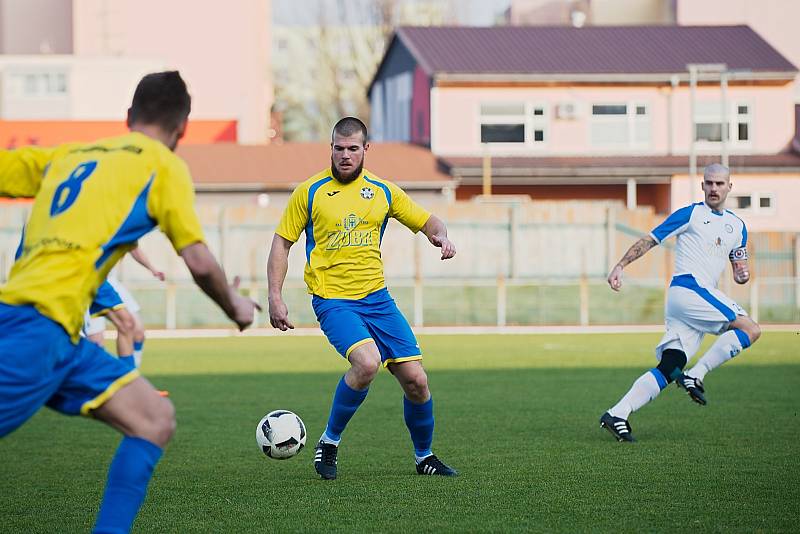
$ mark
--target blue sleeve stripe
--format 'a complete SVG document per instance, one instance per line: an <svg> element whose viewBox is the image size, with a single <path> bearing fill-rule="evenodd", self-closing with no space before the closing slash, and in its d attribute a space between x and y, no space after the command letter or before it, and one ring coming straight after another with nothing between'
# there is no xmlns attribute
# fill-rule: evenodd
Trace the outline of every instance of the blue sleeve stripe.
<svg viewBox="0 0 800 534"><path fill-rule="evenodd" d="M746 247L748 235L746 227L743 221L742 222L742 239L740 247Z"/></svg>
<svg viewBox="0 0 800 534"><path fill-rule="evenodd" d="M748 237L747 232L746 226L743 220L730 210L724 210L728 213L735 217L741 222L742 226L742 239L739 248L746 246Z"/></svg>
<svg viewBox="0 0 800 534"><path fill-rule="evenodd" d="M384 184L370 179L365 176L366 181L382 188L385 194L389 208L389 210L391 209L392 197L390 189ZM384 220L381 227L380 233L379 244L382 242L382 238L388 223L389 216L387 210L387 215Z"/></svg>
<svg viewBox="0 0 800 534"><path fill-rule="evenodd" d="M700 286L692 274L684 274L673 277L670 286L684 287L693 291L719 311L723 315L727 321L734 321L737 317L736 313L718 299L705 288Z"/></svg>
<svg viewBox="0 0 800 534"><path fill-rule="evenodd" d="M656 239L659 243L671 235L677 230L689 223L694 207L698 204L692 204L692 205L681 208L674 212L663 222L652 231L650 235Z"/></svg>
<svg viewBox="0 0 800 534"><path fill-rule="evenodd" d="M308 194L307 208L308 218L305 230L306 238L306 255L307 261L310 265L310 257L312 252L316 245L313 227L313 219L312 215L313 201L315 194L320 187L333 179L329 176L321 179L311 185Z"/></svg>
<svg viewBox="0 0 800 534"><path fill-rule="evenodd" d="M661 391L667 387L668 383L662 372L657 368L653 368L649 371L655 378L657 382Z"/></svg>
<svg viewBox="0 0 800 534"><path fill-rule="evenodd" d="M154 180L155 174L153 174L145 187L136 199L132 208L128 215L111 240L102 247L102 254L95 264L96 269L100 268L120 245L133 243L156 227L157 223L147 212L147 201L150 189Z"/></svg>

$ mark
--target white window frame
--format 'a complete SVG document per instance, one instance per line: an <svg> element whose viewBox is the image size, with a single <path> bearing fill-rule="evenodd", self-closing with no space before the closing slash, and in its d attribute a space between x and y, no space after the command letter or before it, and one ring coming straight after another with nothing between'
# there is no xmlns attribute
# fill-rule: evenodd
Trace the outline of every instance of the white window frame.
<svg viewBox="0 0 800 534"><path fill-rule="evenodd" d="M756 191L751 193L735 193L730 196L735 198L746 197L750 198L750 208L738 208L738 200L736 204L730 207L737 212L741 212L745 214L762 215L772 215L776 213L776 195L773 193L760 191ZM770 198L770 207L760 207L760 201L763 198Z"/></svg>
<svg viewBox="0 0 800 534"><path fill-rule="evenodd" d="M751 148L753 144L754 122L753 102L749 100L732 100L728 105L728 133L727 146L734 150ZM696 138L697 124L722 124L722 118L719 112L721 105L720 100L709 99L703 101L712 103L710 109L716 110L711 112L695 111L692 136ZM722 141L695 140L695 148L700 151L719 151L722 144ZM748 140L738 140L738 129L740 124L748 124ZM748 113L744 115L739 115L738 110L739 106L747 106Z"/></svg>
<svg viewBox="0 0 800 534"><path fill-rule="evenodd" d="M7 81L4 85L7 89L9 97L16 99L32 100L59 99L68 97L70 88L68 70L62 67L52 68L34 68L14 69L6 74ZM30 76L32 77L35 91L27 91ZM63 86L62 90L51 90L52 86L57 88Z"/></svg>
<svg viewBox="0 0 800 534"><path fill-rule="evenodd" d="M651 107L648 102L633 100L628 101L608 101L590 102L589 107L588 145L594 149L639 150L645 150L652 147L652 126ZM621 142L614 142L598 143L593 134L593 127L599 124L619 124L625 126L626 141ZM626 106L626 114L610 115L594 115L594 106ZM647 130L647 139L642 141L637 140L637 134L642 130ZM645 107L645 115L637 115L637 107Z"/></svg>
<svg viewBox="0 0 800 534"><path fill-rule="evenodd" d="M542 149L548 145L550 133L550 106L543 102L517 101L484 101L479 103L477 109L477 117L478 127L477 131L478 143L483 146L487 146L494 150L521 150ZM522 142L483 142L481 138L482 125L501 125L503 124L523 124L524 137ZM515 115L510 114L484 115L481 108L487 105L522 105L523 113ZM535 141L535 130L541 130L543 134L543 141ZM542 109L542 115L533 115L536 109Z"/></svg>

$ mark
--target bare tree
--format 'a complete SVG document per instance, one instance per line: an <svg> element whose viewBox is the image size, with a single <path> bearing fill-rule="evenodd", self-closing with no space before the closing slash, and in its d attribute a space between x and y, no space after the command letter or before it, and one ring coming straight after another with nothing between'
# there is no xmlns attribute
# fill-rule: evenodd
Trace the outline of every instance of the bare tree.
<svg viewBox="0 0 800 534"><path fill-rule="evenodd" d="M317 25L306 29L315 46L305 45L304 54L313 55L313 73L294 72L294 77L286 83L275 82L276 99L284 118L284 134L288 140L326 140L332 123L344 115L357 115L365 121L369 121L369 104L366 91L396 27L405 24L433 25L454 22L455 10L451 0L428 0L424 2L404 0L318 0L316 13ZM303 85L314 88L311 101L304 100L297 88ZM305 74L306 82L300 81Z"/></svg>

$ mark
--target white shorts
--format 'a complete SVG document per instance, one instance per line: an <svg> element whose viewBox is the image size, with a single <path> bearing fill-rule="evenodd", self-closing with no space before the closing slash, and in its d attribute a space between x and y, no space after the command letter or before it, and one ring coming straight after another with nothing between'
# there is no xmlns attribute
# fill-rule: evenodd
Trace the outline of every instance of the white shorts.
<svg viewBox="0 0 800 534"><path fill-rule="evenodd" d="M107 280L118 294L127 309L132 313L138 313L141 309L138 303L132 295L122 283L112 275L108 275Z"/></svg>
<svg viewBox="0 0 800 534"><path fill-rule="evenodd" d="M141 309L138 303L124 285L112 276L108 276L107 280L116 292L124 305L124 308L132 313L136 313ZM84 323L82 333L87 337L104 332L106 328L106 319L102 315L93 317L88 309L84 318Z"/></svg>
<svg viewBox="0 0 800 534"><path fill-rule="evenodd" d="M87 337L104 332L106 327L106 320L103 316L93 317L90 314L88 310L86 311L84 319L83 334Z"/></svg>
<svg viewBox="0 0 800 534"><path fill-rule="evenodd" d="M740 316L747 316L746 311L729 297L716 288L704 288L698 285L690 275L683 275L674 278L668 292L665 310L665 333L656 349L656 357L660 360L663 351L670 348L682 350L686 355L689 361L697 351L706 333L718 335L728 330L730 323Z"/></svg>

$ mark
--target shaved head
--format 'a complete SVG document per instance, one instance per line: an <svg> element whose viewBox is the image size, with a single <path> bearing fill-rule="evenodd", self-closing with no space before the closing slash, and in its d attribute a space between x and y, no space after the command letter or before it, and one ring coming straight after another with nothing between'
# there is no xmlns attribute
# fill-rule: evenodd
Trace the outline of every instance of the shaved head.
<svg viewBox="0 0 800 534"><path fill-rule="evenodd" d="M718 163L714 163L704 168L704 178L715 177L725 177L728 181L730 178L730 172L729 168L725 166Z"/></svg>
<svg viewBox="0 0 800 534"><path fill-rule="evenodd" d="M730 170L725 166L718 163L715 163L705 167L702 187L705 197L705 203L714 210L722 210L728 195L732 187L730 180Z"/></svg>

